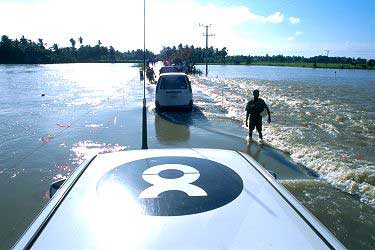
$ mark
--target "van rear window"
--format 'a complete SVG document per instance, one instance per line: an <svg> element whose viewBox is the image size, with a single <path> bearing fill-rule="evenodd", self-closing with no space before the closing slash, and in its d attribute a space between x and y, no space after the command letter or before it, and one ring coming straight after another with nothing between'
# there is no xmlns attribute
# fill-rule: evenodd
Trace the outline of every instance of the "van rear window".
<svg viewBox="0 0 375 250"><path fill-rule="evenodd" d="M177 76L165 76L161 78L160 83L160 89L186 89L188 88L187 84L187 80L185 76L175 75Z"/></svg>
<svg viewBox="0 0 375 250"><path fill-rule="evenodd" d="M162 67L160 70L160 75L161 73L165 73L178 72L179 71L178 68L174 67Z"/></svg>

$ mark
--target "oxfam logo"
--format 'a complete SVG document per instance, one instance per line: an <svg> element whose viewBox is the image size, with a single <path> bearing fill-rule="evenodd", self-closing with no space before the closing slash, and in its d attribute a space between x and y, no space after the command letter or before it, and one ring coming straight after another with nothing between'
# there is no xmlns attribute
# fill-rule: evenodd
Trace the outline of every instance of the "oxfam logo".
<svg viewBox="0 0 375 250"><path fill-rule="evenodd" d="M126 194L130 194L132 199L142 206L142 210L145 214L157 216L176 216L200 213L221 207L229 203L239 196L243 188L243 182L239 175L231 169L219 163L205 159L189 157L157 157L138 160L124 164L110 171L103 176L98 183L97 188L97 192L99 196L106 196L115 182L117 189L119 185L126 190ZM127 198L120 195L113 202L122 202L121 199Z"/></svg>

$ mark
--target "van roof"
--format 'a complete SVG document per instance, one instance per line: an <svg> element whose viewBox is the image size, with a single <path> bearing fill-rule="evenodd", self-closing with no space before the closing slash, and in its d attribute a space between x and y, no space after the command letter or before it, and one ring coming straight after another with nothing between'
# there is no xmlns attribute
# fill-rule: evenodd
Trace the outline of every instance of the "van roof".
<svg viewBox="0 0 375 250"><path fill-rule="evenodd" d="M128 248L133 249L245 249L291 249L295 248L306 249L345 249L345 247L279 183L251 157L239 152L233 151L196 148L192 149L169 149L137 150L99 155L81 165L57 192L14 249L91 249L95 248L114 249ZM182 174L176 183L176 171ZM169 184L165 186L166 178Z"/></svg>

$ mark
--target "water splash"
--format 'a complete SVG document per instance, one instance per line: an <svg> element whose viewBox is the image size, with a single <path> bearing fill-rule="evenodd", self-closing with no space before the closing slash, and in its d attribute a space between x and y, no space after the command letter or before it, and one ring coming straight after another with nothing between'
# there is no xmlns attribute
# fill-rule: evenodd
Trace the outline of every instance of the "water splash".
<svg viewBox="0 0 375 250"><path fill-rule="evenodd" d="M210 102L200 98L198 102L206 116L215 119L229 119L244 123L246 101L252 97L252 89L259 89L262 97L270 106L273 122L269 125L263 122L265 140L275 147L289 154L293 160L317 171L320 175L334 186L346 192L358 195L363 202L375 206L375 181L374 149L374 134L375 114L369 110L375 105L371 103L366 106L367 110L363 110L363 104L356 101L364 99L360 96L353 96L353 91L346 86L336 86L332 87L306 83L293 83L286 81L271 81L247 79L233 79L197 77L192 77L193 88L196 92L205 94L210 97Z"/></svg>
<svg viewBox="0 0 375 250"><path fill-rule="evenodd" d="M86 125L85 126L85 127L92 128L96 128L103 127L103 124L88 124Z"/></svg>

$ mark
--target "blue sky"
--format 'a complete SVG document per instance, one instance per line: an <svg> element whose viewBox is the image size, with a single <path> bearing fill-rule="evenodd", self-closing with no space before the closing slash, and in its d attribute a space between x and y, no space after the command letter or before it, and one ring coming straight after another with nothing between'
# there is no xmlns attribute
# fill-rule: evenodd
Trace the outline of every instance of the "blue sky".
<svg viewBox="0 0 375 250"><path fill-rule="evenodd" d="M269 15L279 10L284 16L284 21L277 25L271 25L267 23L259 24L254 24L248 21L239 28L243 31L253 31L258 39L265 41L272 40L276 43L284 43L284 37L293 37L294 32L301 32L301 34L290 41L296 47L291 51L307 53L310 51L329 50L331 55L336 55L347 54L353 56L370 56L375 57L375 1L371 0L360 0L356 1L344 0L296 0L292 1L272 0L254 0L250 1L236 0L231 2L219 0L216 3L223 6L236 5L245 5L252 11L260 15ZM297 24L292 24L287 21L288 17L298 17L301 21ZM202 0L206 3L212 3L212 1ZM281 49L282 52L286 51Z"/></svg>
<svg viewBox="0 0 375 250"><path fill-rule="evenodd" d="M289 54L309 56L324 54L327 49L331 56L345 56L369 58L375 58L375 1L369 0L325 0L294 0L290 1L274 0L231 1L219 0L147 0L147 47L156 52L164 45L176 45L180 42L197 46L204 46L204 38L199 23L212 23L210 30L216 35L210 39L210 45L217 47L227 46L230 54ZM142 25L143 1L125 0L21 0L0 0L0 32L7 34L12 38L24 35L32 39L43 38L48 43L56 42L62 46L68 46L70 37L77 38L82 35L84 42L94 44L99 39L106 45L110 44L121 50L142 48Z"/></svg>

